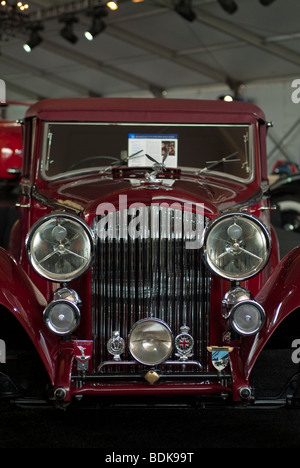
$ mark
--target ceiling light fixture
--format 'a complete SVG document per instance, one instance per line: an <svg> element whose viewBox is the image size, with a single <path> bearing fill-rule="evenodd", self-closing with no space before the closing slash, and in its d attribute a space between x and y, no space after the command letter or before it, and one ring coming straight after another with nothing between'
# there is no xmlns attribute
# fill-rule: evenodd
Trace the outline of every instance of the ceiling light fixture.
<svg viewBox="0 0 300 468"><path fill-rule="evenodd" d="M21 2L0 0L0 42L9 40L11 38L16 36L16 33L23 33L27 30L26 26L28 23L28 15L27 11L29 7L28 3L24 4Z"/></svg>
<svg viewBox="0 0 300 468"><path fill-rule="evenodd" d="M233 0L218 0L219 3L222 8L228 13L232 14L236 12L238 8L238 7L235 1Z"/></svg>
<svg viewBox="0 0 300 468"><path fill-rule="evenodd" d="M185 19L191 22L195 20L196 16L195 12L192 9L192 0L181 0L177 1L174 7L175 12L177 13Z"/></svg>
<svg viewBox="0 0 300 468"><path fill-rule="evenodd" d="M115 1L108 1L106 4L109 9L113 11L114 11L118 9L118 3Z"/></svg>
<svg viewBox="0 0 300 468"><path fill-rule="evenodd" d="M75 44L77 42L78 38L75 34L73 30L73 23L79 22L77 18L73 16L69 16L69 17L64 16L60 18L59 22L65 23L65 26L61 29L60 34L62 37L71 43Z"/></svg>
<svg viewBox="0 0 300 468"><path fill-rule="evenodd" d="M100 7L96 9L91 11L89 10L86 15L93 16L93 20L92 23L91 28L84 33L84 34L86 38L87 39L91 41L99 34L105 30L106 26L105 22L103 21L103 17L107 15L107 11L104 7Z"/></svg>
<svg viewBox="0 0 300 468"><path fill-rule="evenodd" d="M23 4L23 3L19 1L17 4L17 7L22 11L26 10L30 7L29 6L27 3ZM6 3L5 1L4 3Z"/></svg>
<svg viewBox="0 0 300 468"><path fill-rule="evenodd" d="M23 11L29 9L29 7L28 3L23 4L21 1L17 2L17 4L13 3L3 0L0 3L1 6L3 7L7 7L11 10L16 10L16 7L20 9L19 10Z"/></svg>
<svg viewBox="0 0 300 468"><path fill-rule="evenodd" d="M40 24L36 24L28 27L31 31L29 39L23 46L24 50L29 53L33 50L32 49L39 45L42 41L43 40L41 36L39 35L38 31L42 30L45 28Z"/></svg>
<svg viewBox="0 0 300 468"><path fill-rule="evenodd" d="M234 101L234 99L232 95L228 94L220 96L219 97L218 99L221 100L228 102L230 102Z"/></svg>

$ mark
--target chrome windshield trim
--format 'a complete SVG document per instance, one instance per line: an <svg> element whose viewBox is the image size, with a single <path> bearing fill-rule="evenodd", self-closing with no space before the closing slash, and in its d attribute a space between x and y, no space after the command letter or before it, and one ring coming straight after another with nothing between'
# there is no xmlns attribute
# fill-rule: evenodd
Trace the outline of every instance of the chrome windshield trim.
<svg viewBox="0 0 300 468"><path fill-rule="evenodd" d="M52 176L47 175L47 169L51 161L50 146L53 142L53 134L50 130L50 125L64 126L62 125L95 126L110 126L134 128L135 127L143 128L152 127L169 127L173 129L186 127L190 128L195 127L236 128L244 128L248 129L248 134L249 138L247 144L249 151L248 157L249 171L249 178L238 177L232 174L227 175L226 173L218 170L204 170L200 167L186 167L179 163L178 168L187 173L196 175L202 177L207 174L222 178L235 180L244 183L250 183L254 177L254 128L253 124L210 124L194 123L190 124L172 123L150 123L130 122L126 123L122 122L68 122L46 122L44 128L42 148L42 153L40 161L40 172L42 179L49 181L57 180L95 173L111 172L116 167L125 167L126 159L123 162L120 158L120 164L105 165L101 165L89 168L75 169L74 170L60 173L59 172ZM153 168L152 167L149 160L149 169ZM139 166L130 166L133 168ZM221 156L223 155L216 155L216 157ZM49 139L49 134L52 137Z"/></svg>

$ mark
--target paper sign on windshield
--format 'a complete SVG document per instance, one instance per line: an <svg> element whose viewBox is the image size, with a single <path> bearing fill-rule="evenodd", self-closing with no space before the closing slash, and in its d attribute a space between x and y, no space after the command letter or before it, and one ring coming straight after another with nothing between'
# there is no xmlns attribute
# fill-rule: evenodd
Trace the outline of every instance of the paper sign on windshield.
<svg viewBox="0 0 300 468"><path fill-rule="evenodd" d="M130 166L146 166L153 165L153 161L146 156L147 154L157 162L161 164L166 156L164 163L166 167L176 168L178 164L178 139L176 134L172 134L168 135L164 134L129 134L128 139L128 153L129 157L128 164Z"/></svg>

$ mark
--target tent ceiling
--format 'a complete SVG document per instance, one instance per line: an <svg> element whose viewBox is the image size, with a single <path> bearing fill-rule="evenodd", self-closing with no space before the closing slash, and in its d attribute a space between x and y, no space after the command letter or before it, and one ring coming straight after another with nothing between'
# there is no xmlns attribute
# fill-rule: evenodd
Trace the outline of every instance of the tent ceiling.
<svg viewBox="0 0 300 468"><path fill-rule="evenodd" d="M299 28L300 0L276 0L268 6L263 6L259 0L236 0L239 9L233 14L227 14L216 0L193 0L192 7L196 17L194 21L188 21L174 11L175 0L145 0L140 3L134 3L130 0L122 0L117 11L109 13L105 20L107 28L90 43L82 35L92 19L82 12L73 28L79 40L73 45L59 35L63 24L58 20L64 4L77 4L81 2L36 0L29 2L29 14L34 18L44 18L43 42L29 54L24 51L22 45L27 36L19 30L13 38L1 42L0 78L5 80L7 91L7 99L33 100L51 97L86 96L169 96L189 88L202 89L220 89L226 87L239 92L241 83L247 85L261 82L291 79L300 75L300 32Z"/></svg>

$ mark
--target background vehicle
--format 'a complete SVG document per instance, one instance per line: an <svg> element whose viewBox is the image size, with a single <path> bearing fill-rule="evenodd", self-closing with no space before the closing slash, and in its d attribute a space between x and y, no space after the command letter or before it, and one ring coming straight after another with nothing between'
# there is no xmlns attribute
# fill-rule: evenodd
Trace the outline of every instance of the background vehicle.
<svg viewBox="0 0 300 468"><path fill-rule="evenodd" d="M25 334L33 348L34 354L21 354L27 365L20 368L28 380L30 369L33 373L33 387L24 392L19 371L4 363L0 393L24 398L37 393L37 386L44 383L32 355L40 361L50 388L49 400L60 406L91 399L103 403L112 398L119 402L129 399L178 399L227 404L257 405L261 403L285 404L293 399L292 387L285 387L288 371L294 372L289 341L287 361L282 372L283 393L278 398L267 375L273 360L267 349L283 325L296 316L300 303L299 249L295 249L280 261L277 238L270 221L270 206L265 144L266 124L263 112L251 104L238 102L144 99L92 99L45 100L29 108L24 123L25 142L24 158L18 203L19 218L13 228L8 250L0 250L0 271L5 272L1 280L1 338L7 345L7 352L21 342L16 333ZM261 382L269 385L264 393Z"/></svg>
<svg viewBox="0 0 300 468"><path fill-rule="evenodd" d="M300 234L300 174L298 173L285 175L278 178L270 187L270 191L272 203L278 207L278 216L276 224L286 231L292 231Z"/></svg>
<svg viewBox="0 0 300 468"><path fill-rule="evenodd" d="M1 153L0 158L0 180L10 181L14 181L19 178L21 172L23 144L22 139L22 131L20 123L14 122L0 121L0 149Z"/></svg>
<svg viewBox="0 0 300 468"><path fill-rule="evenodd" d="M14 187L18 181L21 172L23 152L23 144L21 122L25 115L25 113L30 104L28 103L13 101L9 101L0 105L0 182L2 186Z"/></svg>
<svg viewBox="0 0 300 468"><path fill-rule="evenodd" d="M19 119L24 118L24 116L29 104L18 102L11 101L0 105L0 217L1 221L0 228L0 246L7 248L9 236L12 226L17 217L17 212L11 207L14 206L15 195L14 191L17 190L23 161L23 148L22 127Z"/></svg>

